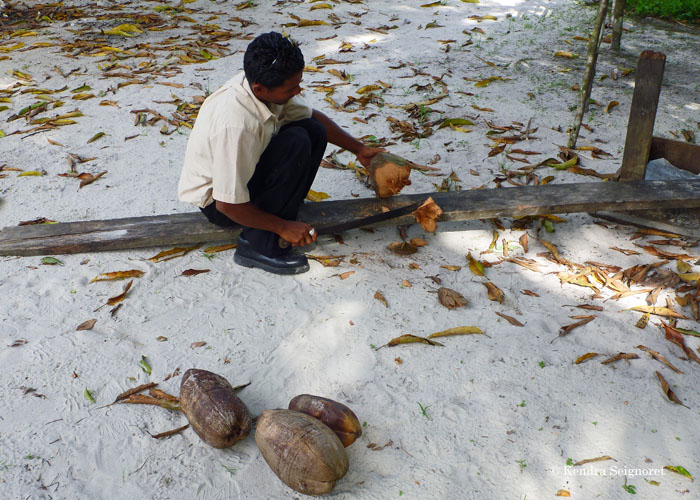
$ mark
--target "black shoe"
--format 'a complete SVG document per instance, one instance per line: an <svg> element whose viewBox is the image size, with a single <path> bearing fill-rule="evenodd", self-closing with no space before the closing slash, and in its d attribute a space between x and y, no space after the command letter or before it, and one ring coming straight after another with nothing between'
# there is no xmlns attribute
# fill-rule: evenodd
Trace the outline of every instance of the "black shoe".
<svg viewBox="0 0 700 500"><path fill-rule="evenodd" d="M239 236L238 245L234 257L234 262L242 266L250 268L259 268L271 273L283 275L300 274L308 271L310 268L307 258L303 255L298 254L292 251L288 251L277 257L268 257L258 252L251 247L248 241Z"/></svg>

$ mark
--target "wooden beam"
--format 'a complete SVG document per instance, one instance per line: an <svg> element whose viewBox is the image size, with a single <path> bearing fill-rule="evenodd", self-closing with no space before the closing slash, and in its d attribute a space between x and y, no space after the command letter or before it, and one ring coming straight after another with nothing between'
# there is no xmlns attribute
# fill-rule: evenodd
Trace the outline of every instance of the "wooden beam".
<svg viewBox="0 0 700 500"><path fill-rule="evenodd" d="M700 207L700 180L694 181L642 181L563 184L406 195L397 196L389 199L353 199L304 204L298 218L313 225L330 224L379 213L383 206L393 209L431 196L443 209L442 221L468 220L562 213L639 210L665 208L685 208ZM192 213L95 221L9 227L0 230L0 255L17 255L26 256L130 249L154 246L189 245L200 242L233 242L241 228L224 229L209 223L200 212ZM415 221L411 215L389 220L386 224L407 224Z"/></svg>
<svg viewBox="0 0 700 500"><path fill-rule="evenodd" d="M644 179L651 143L665 63L665 57L664 53L647 50L641 53L637 66L634 92L630 112L622 164L620 171L620 181Z"/></svg>
<svg viewBox="0 0 700 500"><path fill-rule="evenodd" d="M696 174L700 174L700 146L695 144L658 137L652 137L649 155L649 160L660 158L665 158L676 167Z"/></svg>

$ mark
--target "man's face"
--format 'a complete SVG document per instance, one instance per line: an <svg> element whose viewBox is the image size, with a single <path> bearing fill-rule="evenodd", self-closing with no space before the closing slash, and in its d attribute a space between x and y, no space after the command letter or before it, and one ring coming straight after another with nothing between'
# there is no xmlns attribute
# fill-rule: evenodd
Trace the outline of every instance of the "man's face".
<svg viewBox="0 0 700 500"><path fill-rule="evenodd" d="M301 92L300 84L302 80L303 71L288 78L282 85L275 87L266 87L258 83L254 83L251 87L255 95L262 101L267 104L272 103L280 105L284 105L293 97L297 95Z"/></svg>

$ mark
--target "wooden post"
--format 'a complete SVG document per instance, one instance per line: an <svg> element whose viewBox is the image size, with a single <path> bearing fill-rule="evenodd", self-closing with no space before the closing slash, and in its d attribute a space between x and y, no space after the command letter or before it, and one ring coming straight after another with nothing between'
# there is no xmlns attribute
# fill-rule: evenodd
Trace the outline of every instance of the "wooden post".
<svg viewBox="0 0 700 500"><path fill-rule="evenodd" d="M636 72L635 87L630 112L622 164L619 179L624 180L640 180L644 179L652 141L652 136L662 81L666 57L663 53L646 50L640 54Z"/></svg>
<svg viewBox="0 0 700 500"><path fill-rule="evenodd" d="M626 4L626 0L615 0L613 15L613 23L612 36L611 49L618 52L620 51L621 43L621 38L624 12Z"/></svg>
<svg viewBox="0 0 700 500"><path fill-rule="evenodd" d="M584 114L587 109L592 87L601 37L602 28L608 7L608 0L600 0L593 31L589 36L587 59L584 75L579 94L578 106L573 125L571 128L567 145L570 148L574 148L576 144Z"/></svg>

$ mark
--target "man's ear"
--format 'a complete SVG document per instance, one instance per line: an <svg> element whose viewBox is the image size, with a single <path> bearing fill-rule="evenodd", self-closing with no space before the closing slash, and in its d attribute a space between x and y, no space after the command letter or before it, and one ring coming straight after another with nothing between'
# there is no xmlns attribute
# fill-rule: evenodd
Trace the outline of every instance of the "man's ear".
<svg viewBox="0 0 700 500"><path fill-rule="evenodd" d="M251 88L256 96L263 96L266 94L267 88L263 85L260 83L251 83Z"/></svg>

